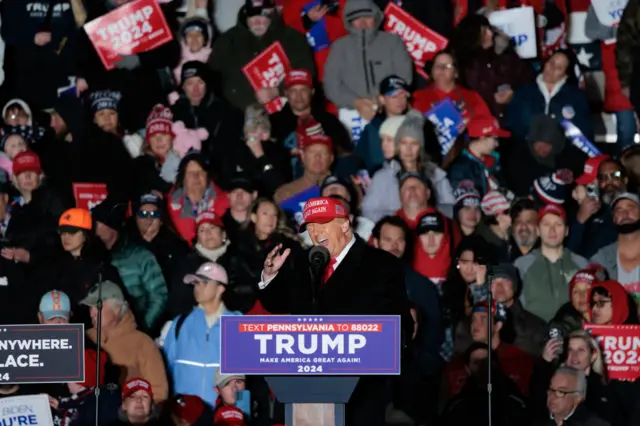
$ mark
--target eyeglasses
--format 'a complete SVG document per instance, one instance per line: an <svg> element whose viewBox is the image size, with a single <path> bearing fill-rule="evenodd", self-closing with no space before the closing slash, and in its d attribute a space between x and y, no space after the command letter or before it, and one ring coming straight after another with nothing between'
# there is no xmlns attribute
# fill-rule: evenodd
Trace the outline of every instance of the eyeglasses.
<svg viewBox="0 0 640 426"><path fill-rule="evenodd" d="M138 211L137 212L137 217L143 219L160 219L160 212L157 210L140 210Z"/></svg>
<svg viewBox="0 0 640 426"><path fill-rule="evenodd" d="M611 180L621 180L623 177L622 171L613 171L615 172L602 173L598 174L598 180L602 182L605 182Z"/></svg>
<svg viewBox="0 0 640 426"><path fill-rule="evenodd" d="M559 389L555 389L551 387L549 387L547 391L548 394L555 394L555 396L559 398L563 398L571 394L576 394L579 392L577 391L567 391Z"/></svg>
<svg viewBox="0 0 640 426"><path fill-rule="evenodd" d="M606 306L607 304L612 302L612 300L610 299L601 299L599 300L591 300L589 304L591 308L595 307L596 305L598 308L602 308Z"/></svg>
<svg viewBox="0 0 640 426"><path fill-rule="evenodd" d="M450 63L446 63L448 64L436 64L432 67L435 69L440 70L444 70L453 69L454 67L454 65Z"/></svg>

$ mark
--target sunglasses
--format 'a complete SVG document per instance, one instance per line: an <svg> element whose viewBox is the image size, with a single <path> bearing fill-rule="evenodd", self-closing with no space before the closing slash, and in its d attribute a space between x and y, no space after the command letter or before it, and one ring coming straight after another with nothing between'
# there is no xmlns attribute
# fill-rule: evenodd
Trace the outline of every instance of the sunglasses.
<svg viewBox="0 0 640 426"><path fill-rule="evenodd" d="M160 219L161 216L159 211L157 210L141 210L137 211L137 217L143 219Z"/></svg>
<svg viewBox="0 0 640 426"><path fill-rule="evenodd" d="M611 180L620 180L624 177L621 171L614 171L616 172L602 173L598 174L598 180L604 182Z"/></svg>
<svg viewBox="0 0 640 426"><path fill-rule="evenodd" d="M610 299L601 299L599 300L591 300L589 304L591 308L595 307L602 308L606 306L607 304L612 302L612 300Z"/></svg>

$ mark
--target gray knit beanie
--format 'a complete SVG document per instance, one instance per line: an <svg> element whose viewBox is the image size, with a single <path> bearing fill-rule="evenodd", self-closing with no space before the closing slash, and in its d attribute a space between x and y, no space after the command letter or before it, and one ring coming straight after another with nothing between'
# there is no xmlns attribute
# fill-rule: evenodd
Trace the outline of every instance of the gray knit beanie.
<svg viewBox="0 0 640 426"><path fill-rule="evenodd" d="M421 149L424 149L425 144L424 135L424 119L421 113L415 110L410 110L406 115L396 134L395 139L396 149L400 140L404 138L409 138L417 140L419 142Z"/></svg>

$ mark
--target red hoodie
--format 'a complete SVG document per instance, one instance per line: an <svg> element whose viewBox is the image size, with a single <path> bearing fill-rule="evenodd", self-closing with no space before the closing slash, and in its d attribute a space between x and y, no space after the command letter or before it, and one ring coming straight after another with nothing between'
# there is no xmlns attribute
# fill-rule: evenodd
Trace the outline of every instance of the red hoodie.
<svg viewBox="0 0 640 426"><path fill-rule="evenodd" d="M435 212L443 217L445 226L444 235L441 244L436 253L433 257L428 254L424 250L419 237L416 238L414 249L414 257L413 268L419 273L437 284L443 282L447 277L452 261L452 255L454 243L452 236L451 222L441 213L434 209L428 209L419 215L420 219L425 214Z"/></svg>
<svg viewBox="0 0 640 426"><path fill-rule="evenodd" d="M588 301L592 302L593 293L595 289L601 287L606 289L610 293L612 301L612 319L610 323L612 325L617 325L624 324L627 320L629 316L629 295L622 285L618 282L614 280L600 281L592 286L589 291ZM592 308L589 304L589 318L592 318Z"/></svg>

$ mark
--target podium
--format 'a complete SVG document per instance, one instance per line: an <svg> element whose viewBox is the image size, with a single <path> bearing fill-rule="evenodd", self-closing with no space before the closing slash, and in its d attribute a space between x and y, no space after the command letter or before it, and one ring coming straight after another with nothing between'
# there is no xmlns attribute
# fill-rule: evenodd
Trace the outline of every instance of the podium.
<svg viewBox="0 0 640 426"><path fill-rule="evenodd" d="M239 374L264 376L272 392L285 406L286 426L345 426L345 407L361 376L374 375L400 375L401 330L399 316L334 316L330 315L292 316L221 316L221 363L220 370L222 374Z"/></svg>
<svg viewBox="0 0 640 426"><path fill-rule="evenodd" d="M285 426L345 426L345 405L348 401L359 379L353 376L266 376L265 378L269 386L279 401L285 404Z"/></svg>

